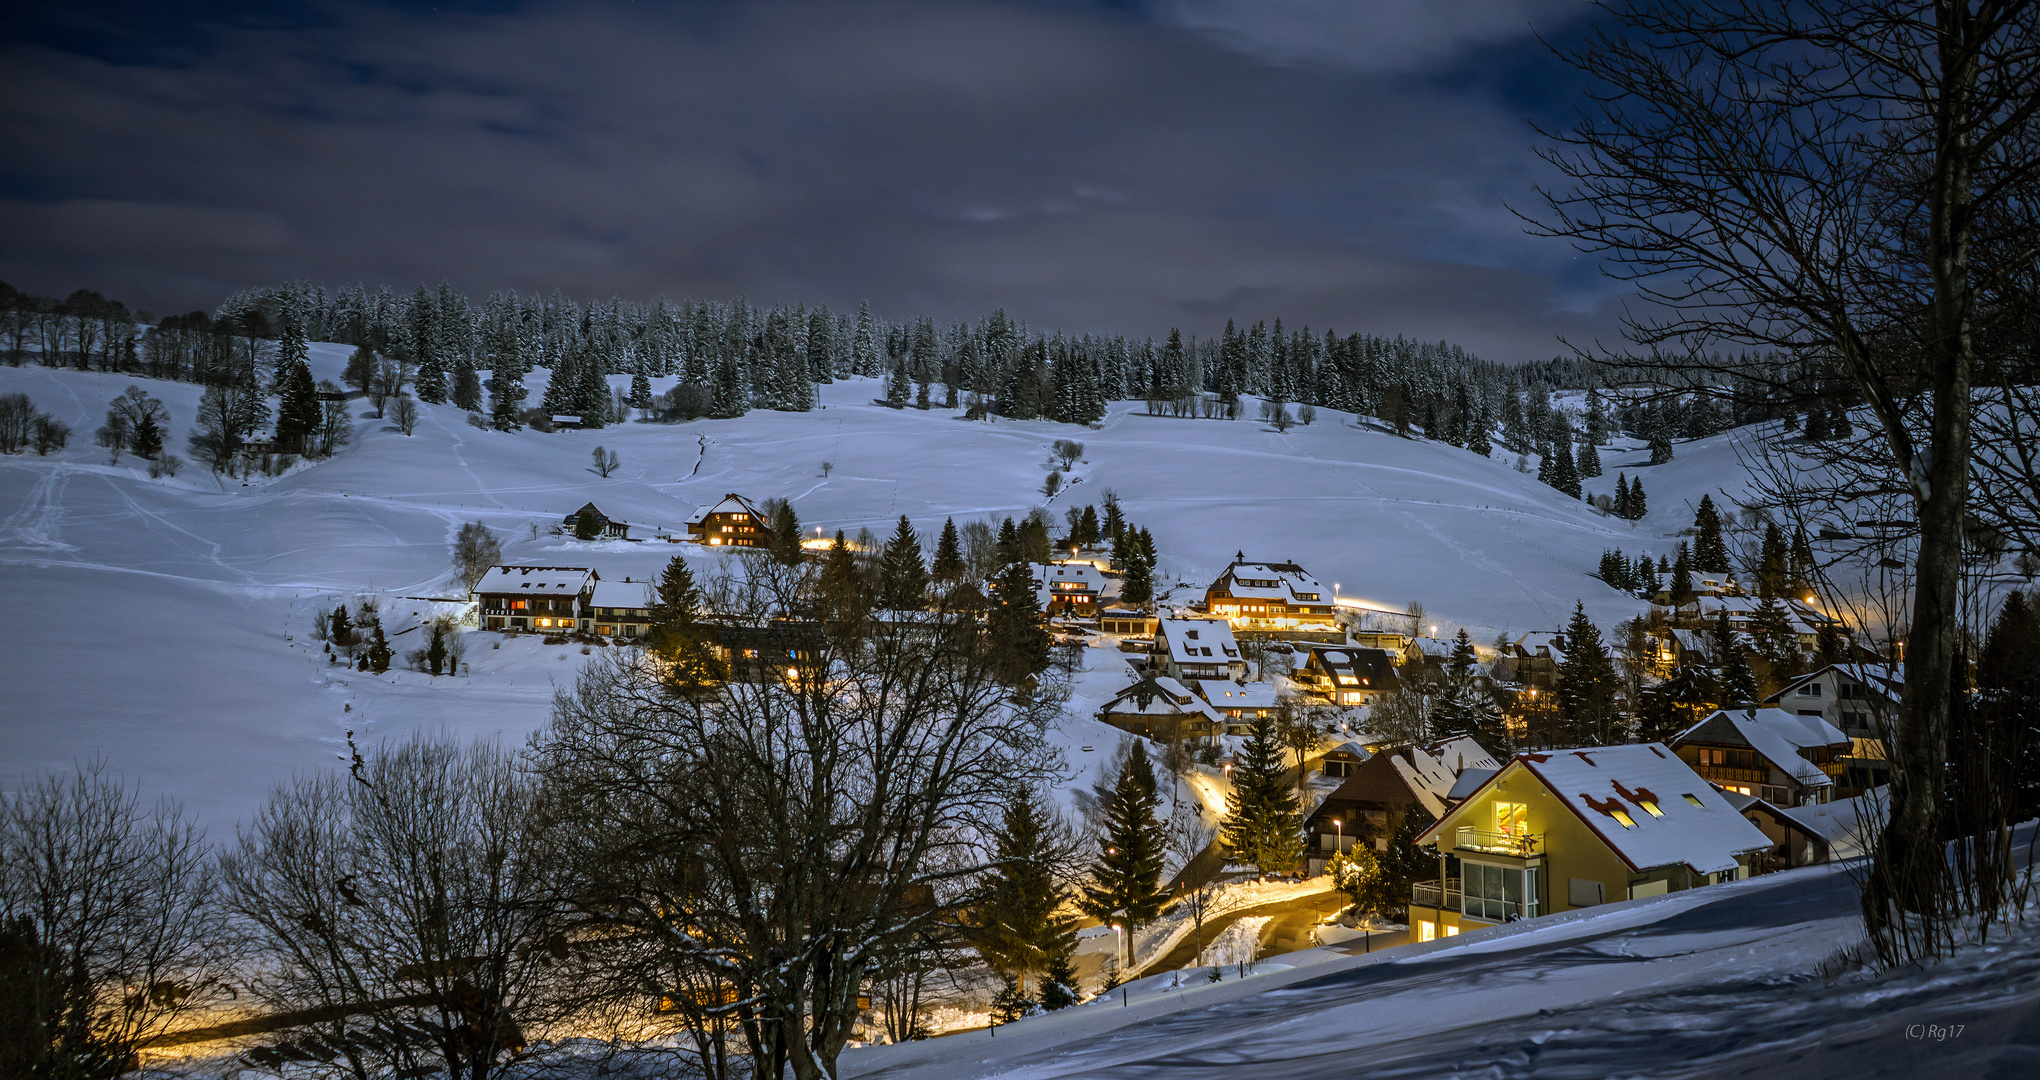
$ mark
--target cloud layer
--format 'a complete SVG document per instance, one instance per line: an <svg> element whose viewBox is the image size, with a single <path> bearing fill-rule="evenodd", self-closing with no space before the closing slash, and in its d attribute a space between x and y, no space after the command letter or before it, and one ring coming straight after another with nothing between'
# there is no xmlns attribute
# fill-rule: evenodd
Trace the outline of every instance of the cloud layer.
<svg viewBox="0 0 2040 1080"><path fill-rule="evenodd" d="M1468 3L1479 12L1420 33L1417 7L1389 3L1368 27L1409 63L1327 63L1288 47L1309 15L1350 5L1237 5L1185 0L1149 19L985 0L772 3L661 14L605 5L538 5L503 14L421 14L342 6L299 28L213 28L200 43L138 59L65 43L16 39L0 51L0 278L39 292L92 287L162 312L212 304L228 289L285 279L453 282L470 291L563 289L573 295L684 295L852 305L867 298L886 313L973 317L1001 305L1035 325L1147 334L1215 331L1227 317L1452 339L1500 360L1551 356L1555 334L1604 331L1605 298L1566 287L1569 252L1526 237L1501 205L1526 202L1535 174L1528 129L1498 94L1397 74L1509 36L1534 4Z"/></svg>

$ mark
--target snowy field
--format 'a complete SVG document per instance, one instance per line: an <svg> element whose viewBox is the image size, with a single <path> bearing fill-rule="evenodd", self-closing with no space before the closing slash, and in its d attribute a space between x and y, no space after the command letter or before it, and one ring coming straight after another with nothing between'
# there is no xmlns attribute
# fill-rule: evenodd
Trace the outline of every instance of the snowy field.
<svg viewBox="0 0 2040 1080"><path fill-rule="evenodd" d="M1162 580L1180 602L1195 598L1234 556L1297 560L1347 598L1396 609L1418 600L1442 636L1466 625L1483 644L1497 632L1557 629L1577 599L1606 627L1642 608L1589 575L1604 547L1667 553L1703 490L1739 494L1732 435L1681 446L1674 463L1641 469L1642 451L1604 451L1608 474L1588 487L1611 491L1616 470L1643 475L1653 515L1637 525L1601 515L1494 459L1357 426L1352 416L1321 408L1316 423L1280 435L1264 424L1155 417L1121 402L1095 431L1043 422L968 423L951 414L874 406L875 380L825 386L823 410L554 434L477 430L457 408L424 405L413 437L362 414L346 450L277 478L221 483L194 464L176 479L150 480L131 457L114 466L91 439L109 400L133 383L165 401L172 417L171 450L182 455L201 391L194 385L23 366L0 369L0 392L20 391L73 427L72 447L57 455L0 457L0 646L9 694L0 733L0 783L91 757L193 807L216 836L229 832L279 779L340 761L349 729L363 743L424 728L519 742L544 720L553 688L574 678L581 650L470 633L471 672L445 679L397 669L378 677L327 666L309 632L315 611L369 592L381 595L392 634L434 614L433 598L452 597L447 545L462 522L481 520L504 537L506 562L596 566L607 580L649 578L681 552L707 570L716 557L690 545L573 542L544 532L590 499L645 538L727 493L790 499L807 528L886 531L904 513L930 541L944 519L1018 517L1037 505L1053 441L1077 438L1088 448L1051 512L1117 492L1132 520L1154 532ZM1122 736L1095 721L1070 719L1059 734L1079 788ZM1071 709L1082 717L1125 682L1119 654L1094 648ZM313 346L314 374L337 380L347 348ZM623 468L605 480L589 467L596 444L618 452ZM417 645L415 631L392 639L400 655ZM531 376L534 403L547 375Z"/></svg>

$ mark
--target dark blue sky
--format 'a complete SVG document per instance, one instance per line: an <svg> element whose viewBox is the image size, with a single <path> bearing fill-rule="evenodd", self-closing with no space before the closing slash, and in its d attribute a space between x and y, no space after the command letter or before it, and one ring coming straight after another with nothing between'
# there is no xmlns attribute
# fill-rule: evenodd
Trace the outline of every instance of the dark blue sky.
<svg viewBox="0 0 2040 1080"><path fill-rule="evenodd" d="M1000 305L1041 329L1212 333L1229 317L1455 340L1497 360L1536 359L1559 352L1556 336L1607 334L1620 294L1560 243L1528 237L1506 207L1534 208L1531 119L1563 120L1580 89L1532 33L1564 43L1582 30L1582 0L1156 0L1107 3L964 0L718 4L101 4L87 0L14 15L0 32L0 279L41 294L91 287L159 313L213 305L230 289L292 278L408 285L449 279L478 298L495 288L641 297L658 294L853 305L867 297L883 313L973 317Z"/></svg>

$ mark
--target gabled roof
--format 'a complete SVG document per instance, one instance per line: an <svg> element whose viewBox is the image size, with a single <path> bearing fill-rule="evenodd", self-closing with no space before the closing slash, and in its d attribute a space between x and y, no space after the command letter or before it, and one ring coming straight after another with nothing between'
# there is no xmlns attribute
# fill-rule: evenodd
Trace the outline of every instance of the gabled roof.
<svg viewBox="0 0 2040 1080"><path fill-rule="evenodd" d="M1335 797L1365 801L1415 801L1435 819L1441 818L1452 803L1451 794L1460 782L1462 769L1477 772L1499 768L1498 762L1472 738L1459 737L1426 747L1409 744L1381 750L1353 773L1334 793Z"/></svg>
<svg viewBox="0 0 2040 1080"><path fill-rule="evenodd" d="M527 596L576 596L589 586L591 578L599 580L599 575L591 568L499 565L490 570L477 585L474 591L478 594L513 594Z"/></svg>
<svg viewBox="0 0 2040 1080"><path fill-rule="evenodd" d="M1223 722L1222 718L1207 704L1176 680L1165 676L1149 676L1122 690L1104 706L1102 711L1108 714L1166 717L1194 717L1216 724Z"/></svg>
<svg viewBox="0 0 2040 1080"><path fill-rule="evenodd" d="M1166 642L1170 658L1174 662L1196 664L1227 664L1240 661L1242 657L1228 622L1224 620L1184 619L1163 618L1159 620L1156 636L1158 642Z"/></svg>
<svg viewBox="0 0 2040 1080"><path fill-rule="evenodd" d="M686 524L698 524L706 520L710 515L718 513L740 513L749 515L762 527L769 527L771 521L741 495L734 493L728 493L716 504L698 509L686 519Z"/></svg>
<svg viewBox="0 0 2040 1080"><path fill-rule="evenodd" d="M621 525L626 523L607 517L591 500L582 507L566 516L563 521L569 523L576 521L582 514L592 512L600 521Z"/></svg>
<svg viewBox="0 0 2040 1080"><path fill-rule="evenodd" d="M1207 593L1246 599L1262 599L1294 604L1332 606L1333 601L1328 591L1308 572L1294 562L1246 562L1242 554L1208 589Z"/></svg>
<svg viewBox="0 0 2040 1080"><path fill-rule="evenodd" d="M1518 754L1474 793L1518 773L1528 773L1593 832L1634 872L1682 864L1699 873L1716 873L1736 867L1735 855L1767 849L1771 842L1710 784L1660 743ZM1449 818L1447 814L1416 839L1421 845L1440 833ZM1632 821L1627 827L1614 816L1618 810ZM1653 815L1644 804L1658 808Z"/></svg>
<svg viewBox="0 0 2040 1080"><path fill-rule="evenodd" d="M638 609L647 608L654 602L650 595L652 587L650 582L625 580L621 581L597 581L589 603L592 607Z"/></svg>
<svg viewBox="0 0 2040 1080"><path fill-rule="evenodd" d="M1277 707L1278 701L1275 687L1265 682L1242 683L1229 679L1196 680L1196 689L1200 696L1217 708L1226 709L1271 709Z"/></svg>
<svg viewBox="0 0 2040 1080"><path fill-rule="evenodd" d="M1360 686L1370 689L1392 689L1399 685L1393 655L1385 650L1352 646L1316 645L1308 648L1304 663L1306 667L1314 666L1335 676L1348 675L1361 679Z"/></svg>
<svg viewBox="0 0 2040 1080"><path fill-rule="evenodd" d="M1889 817L1888 786L1877 788L1854 798L1789 808L1778 808L1777 812L1828 842L1831 858L1848 858L1868 853Z"/></svg>
<svg viewBox="0 0 2040 1080"><path fill-rule="evenodd" d="M1786 684L1768 700L1777 701L1804 684L1831 673L1838 674L1871 688L1893 702L1897 701L1902 691L1904 679L1903 665L1852 663L1827 665L1799 677Z"/></svg>
<svg viewBox="0 0 2040 1080"><path fill-rule="evenodd" d="M1830 747L1844 750L1853 744L1851 738L1820 716L1800 716L1778 708L1719 710L1673 738L1672 746L1700 743L1747 746L1800 783L1810 786L1828 786L1833 780L1799 752L1807 748Z"/></svg>

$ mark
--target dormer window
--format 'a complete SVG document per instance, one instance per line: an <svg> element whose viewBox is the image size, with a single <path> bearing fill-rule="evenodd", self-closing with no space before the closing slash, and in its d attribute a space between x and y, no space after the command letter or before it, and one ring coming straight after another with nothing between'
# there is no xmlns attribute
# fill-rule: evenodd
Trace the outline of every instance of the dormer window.
<svg viewBox="0 0 2040 1080"><path fill-rule="evenodd" d="M1635 821L1626 811L1619 809L1611 810L1611 815L1626 829L1632 829L1636 827Z"/></svg>

